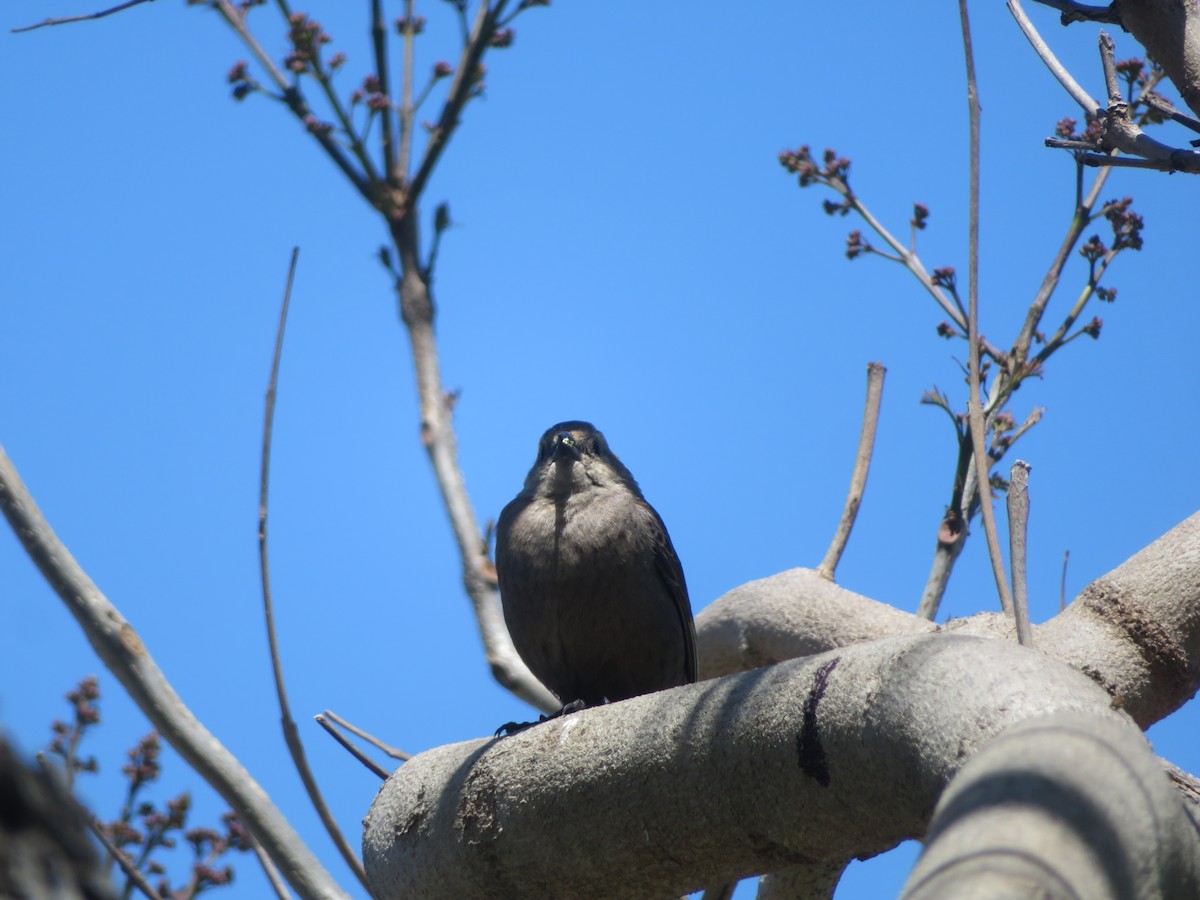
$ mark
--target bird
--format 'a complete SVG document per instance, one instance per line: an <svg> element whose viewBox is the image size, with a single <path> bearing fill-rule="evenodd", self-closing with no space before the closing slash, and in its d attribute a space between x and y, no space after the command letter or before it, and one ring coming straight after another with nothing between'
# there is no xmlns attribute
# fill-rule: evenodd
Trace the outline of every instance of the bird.
<svg viewBox="0 0 1200 900"><path fill-rule="evenodd" d="M497 522L495 562L505 622L517 652L532 672L564 705L557 715L697 681L695 628L683 570L662 519L644 497L633 476L612 451L603 434L589 422L574 420L554 424L541 436L536 459L516 497L504 507Z"/></svg>

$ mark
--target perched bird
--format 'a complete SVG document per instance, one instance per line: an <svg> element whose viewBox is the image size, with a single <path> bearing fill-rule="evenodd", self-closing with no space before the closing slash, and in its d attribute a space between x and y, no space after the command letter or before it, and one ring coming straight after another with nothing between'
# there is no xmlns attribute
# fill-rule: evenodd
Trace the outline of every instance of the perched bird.
<svg viewBox="0 0 1200 900"><path fill-rule="evenodd" d="M505 620L516 649L531 671L570 709L616 701L696 681L697 675L694 623L682 568L660 516L644 498L631 473L612 452L602 434L586 421L564 421L546 430L539 443L537 458L519 494L501 512L496 531L496 565Z"/></svg>

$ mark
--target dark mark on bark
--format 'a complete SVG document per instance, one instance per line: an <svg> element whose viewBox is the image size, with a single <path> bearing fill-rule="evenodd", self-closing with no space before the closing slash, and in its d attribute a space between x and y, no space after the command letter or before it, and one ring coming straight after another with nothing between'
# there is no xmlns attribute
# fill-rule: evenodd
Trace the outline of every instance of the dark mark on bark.
<svg viewBox="0 0 1200 900"><path fill-rule="evenodd" d="M797 738L797 743L800 769L824 787L828 787L831 781L826 758L817 723L817 708L825 692L830 674L841 658L833 658L819 667L814 675L813 684L804 705L802 727Z"/></svg>

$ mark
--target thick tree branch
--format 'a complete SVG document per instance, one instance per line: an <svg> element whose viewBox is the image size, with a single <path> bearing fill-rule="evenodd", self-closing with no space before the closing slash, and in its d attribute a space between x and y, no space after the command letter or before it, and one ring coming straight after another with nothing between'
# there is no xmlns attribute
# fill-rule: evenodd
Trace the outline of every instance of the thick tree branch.
<svg viewBox="0 0 1200 900"><path fill-rule="evenodd" d="M1012 643L957 635L930 634L880 641L575 713L510 737L448 745L417 756L390 777L365 820L364 858L374 897L553 896L569 883L575 897L672 896L723 880L824 862L836 866L853 856L872 855L925 832L936 799L963 763L1009 725L1062 710L1080 710L1134 730L1103 690L1069 667Z"/></svg>
<svg viewBox="0 0 1200 900"><path fill-rule="evenodd" d="M1100 684L1144 728L1169 715L1193 697L1200 685L1200 516L1198 512L1106 575L1089 584L1065 610L1033 630L1037 649L1078 669ZM697 644L702 677L709 678L884 637L942 630L1009 638L1014 636L1012 619L987 613L937 626L922 618L840 588L807 569L793 569L733 589L697 614Z"/></svg>
<svg viewBox="0 0 1200 900"><path fill-rule="evenodd" d="M1028 720L1007 730L968 761L939 799L924 850L901 895L906 900L932 900L949 897L1186 897L1200 893L1200 862L1193 825L1142 735L1110 718L1061 711L1053 716Z"/></svg>
<svg viewBox="0 0 1200 900"><path fill-rule="evenodd" d="M1145 49L1148 55L1162 67L1194 115L1200 117L1200 5L1190 0L1121 0L1119 5L1120 23Z"/></svg>
<svg viewBox="0 0 1200 900"><path fill-rule="evenodd" d="M0 447L0 507L25 550L76 619L94 650L158 731L203 778L226 800L279 867L293 889L304 898L342 898L344 893L241 764L191 713L165 678L131 625L90 580L44 519L4 451Z"/></svg>

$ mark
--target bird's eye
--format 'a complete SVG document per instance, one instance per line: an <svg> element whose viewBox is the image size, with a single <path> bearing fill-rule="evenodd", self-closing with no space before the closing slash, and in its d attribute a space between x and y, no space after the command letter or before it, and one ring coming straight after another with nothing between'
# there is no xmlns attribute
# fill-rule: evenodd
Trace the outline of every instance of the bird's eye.
<svg viewBox="0 0 1200 900"><path fill-rule="evenodd" d="M598 439L593 438L588 443L589 451L595 454L602 453L603 449L602 444Z"/></svg>

